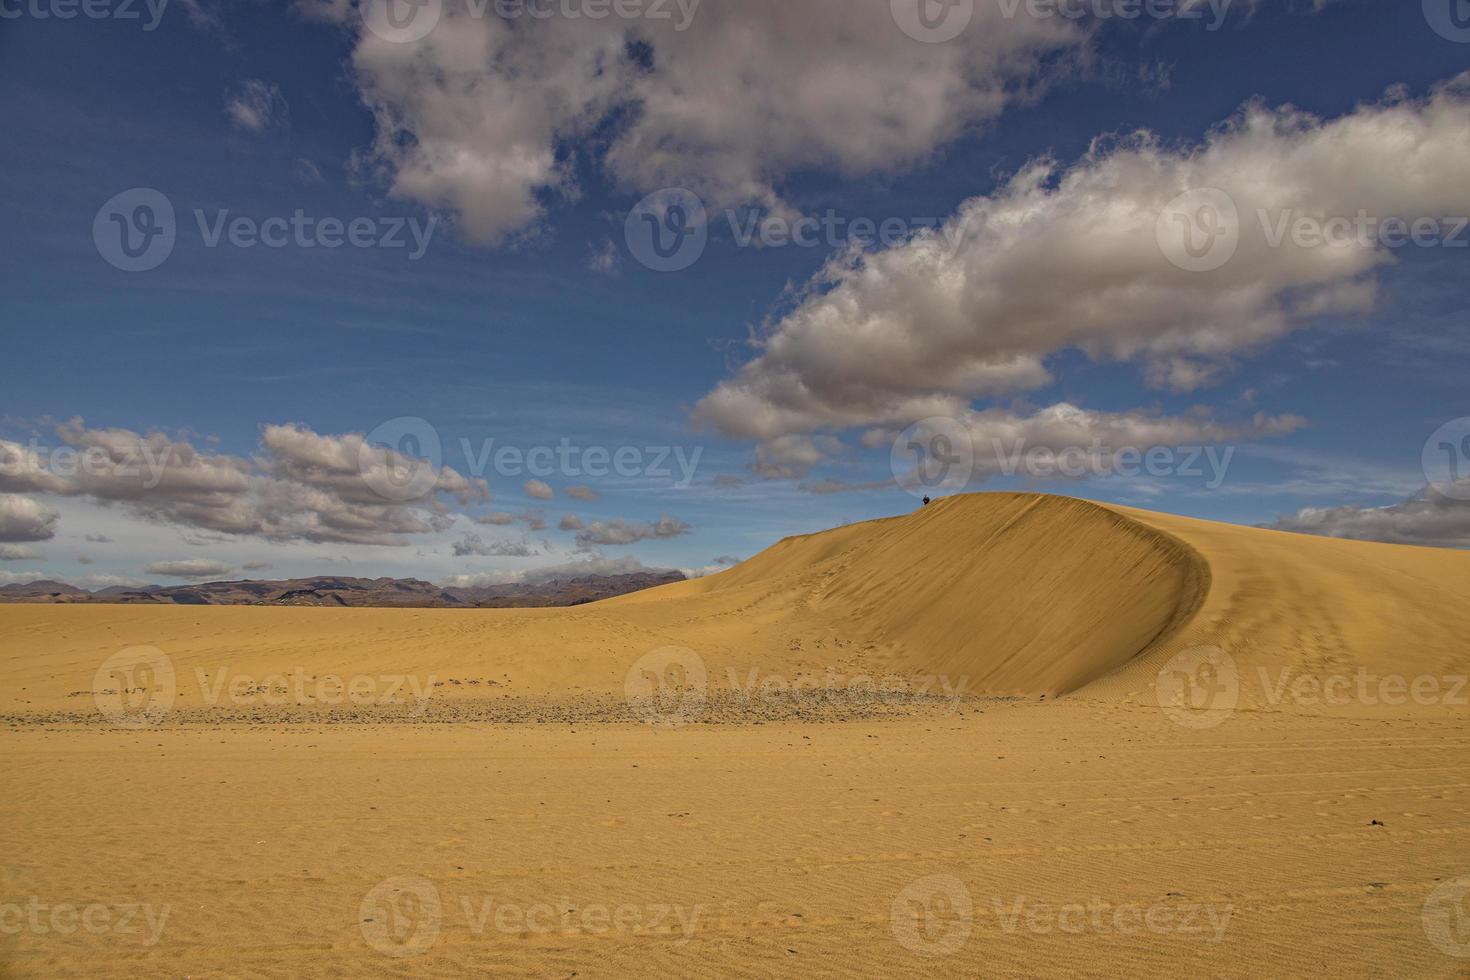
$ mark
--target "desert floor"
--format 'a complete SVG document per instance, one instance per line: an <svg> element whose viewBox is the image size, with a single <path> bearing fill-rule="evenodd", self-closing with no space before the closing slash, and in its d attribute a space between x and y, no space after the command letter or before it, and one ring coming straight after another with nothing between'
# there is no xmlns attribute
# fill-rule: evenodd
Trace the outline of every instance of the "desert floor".
<svg viewBox="0 0 1470 980"><path fill-rule="evenodd" d="M0 606L0 974L7 976L1099 976L1470 976L1470 582L1470 555L1304 538L1018 494L955 498L910 516L789 540L724 574L573 610L495 611Z"/></svg>

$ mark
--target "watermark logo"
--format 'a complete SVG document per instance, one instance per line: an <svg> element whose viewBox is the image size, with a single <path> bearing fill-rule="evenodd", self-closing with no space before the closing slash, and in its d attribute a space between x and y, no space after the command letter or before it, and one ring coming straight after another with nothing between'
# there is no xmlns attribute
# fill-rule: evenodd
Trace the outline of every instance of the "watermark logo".
<svg viewBox="0 0 1470 980"><path fill-rule="evenodd" d="M139 187L121 192L104 203L95 216L93 226L93 241L100 256L117 269L127 272L144 272L156 268L169 258L173 250L177 235L176 217L171 201L157 189Z"/></svg>
<svg viewBox="0 0 1470 980"><path fill-rule="evenodd" d="M667 903L610 903L575 901L565 894L555 901L523 902L488 894L448 894L442 896L435 883L419 875L400 875L379 883L364 897L359 907L360 929L369 947L385 956L401 958L421 955L433 948L447 920L476 938L511 936L522 939L532 935L606 935L612 933L674 937L676 945L687 943L697 930L705 906Z"/></svg>
<svg viewBox="0 0 1470 980"><path fill-rule="evenodd" d="M1231 196L1221 189L1206 187L1191 190L1177 196L1164 207L1156 219L1155 235L1158 246L1167 260L1180 269L1192 272L1206 272L1221 269L1234 255L1240 243L1240 222L1238 210Z"/></svg>
<svg viewBox="0 0 1470 980"><path fill-rule="evenodd" d="M171 909L170 905L155 906L150 903L92 903L81 905L70 903L46 904L37 896L30 896L25 903L15 902L0 904L0 935L17 935L21 934L70 936L79 933L95 936L116 936L128 940L136 936L143 947L153 947L158 943L165 929Z"/></svg>
<svg viewBox="0 0 1470 980"><path fill-rule="evenodd" d="M274 707L291 706L303 707L352 705L358 707L407 705L416 716L426 711L437 681L437 675L420 676L399 674L309 675L303 665L261 676L234 672L227 666L218 667L213 673L204 668L194 668L193 674L202 701L211 707L261 705Z"/></svg>
<svg viewBox="0 0 1470 980"><path fill-rule="evenodd" d="M703 446L651 445L633 446L580 445L563 436L555 446L543 444L524 447L508 444L496 446L496 438L481 439L477 444L466 438L459 438L458 446L470 476L481 477L490 472L502 477L518 479L527 476L543 479L556 477L601 479L614 475L624 478L647 477L675 480L674 486L682 489L692 485L703 451Z"/></svg>
<svg viewBox="0 0 1470 980"><path fill-rule="evenodd" d="M365 25L375 36L392 43L411 43L423 39L436 27L443 14L443 0L360 0L359 9Z"/></svg>
<svg viewBox="0 0 1470 980"><path fill-rule="evenodd" d="M191 211L199 238L205 248L269 249L278 250L289 248L335 250L343 247L406 250L409 262L423 258L438 225L438 216L358 216L349 220L333 216L317 218L298 208L289 215L276 215L258 218L221 209L211 212L196 208ZM166 195L153 188L134 188L114 196L100 208L93 221L93 243L104 260L123 271L140 272L155 269L171 256L180 230L173 205Z"/></svg>
<svg viewBox="0 0 1470 980"><path fill-rule="evenodd" d="M691 649L679 646L667 646L652 651L639 658L630 668L625 677L625 699L632 712L644 723L677 726L697 720L704 712L708 696L708 671L702 658Z"/></svg>
<svg viewBox="0 0 1470 980"><path fill-rule="evenodd" d="M1217 32L1224 24L1233 0L998 0L999 11L1006 20L1015 20L1023 8L1029 18L1036 21L1060 19L1078 22L1086 20L1105 22L1114 20L1131 21L1143 19L1205 22L1202 28L1207 32Z"/></svg>
<svg viewBox="0 0 1470 980"><path fill-rule="evenodd" d="M359 925L363 938L372 949L389 957L413 957L427 952L436 942L443 922L443 913L440 895L434 883L420 876L404 875L383 880L365 895L359 907Z"/></svg>
<svg viewBox="0 0 1470 980"><path fill-rule="evenodd" d="M686 944L697 930L704 906L662 903L609 905L601 902L574 902L570 896L561 896L556 903L544 902L525 903L508 901L490 895L466 896L458 898L470 934L478 937L490 932L521 937L538 934L589 935L621 934L678 936L674 944Z"/></svg>
<svg viewBox="0 0 1470 980"><path fill-rule="evenodd" d="M1423 0L1424 15L1430 27L1443 38L1456 43L1470 43L1470 0Z"/></svg>
<svg viewBox="0 0 1470 980"><path fill-rule="evenodd" d="M1428 939L1438 950L1448 956L1459 958L1470 958L1470 875L1442 883L1430 892L1423 906L1421 914L1423 928Z"/></svg>
<svg viewBox="0 0 1470 980"><path fill-rule="evenodd" d="M1272 706L1287 704L1309 707L1355 704L1367 706L1400 706L1411 703L1421 706L1470 707L1466 693L1470 675L1418 675L1411 677L1400 674L1378 675L1361 666L1353 673L1318 674L1302 672L1291 666L1279 670L1273 679L1270 670L1263 666L1258 668L1260 685L1266 702Z"/></svg>
<svg viewBox="0 0 1470 980"><path fill-rule="evenodd" d="M143 32L152 32L157 28L170 0L0 0L0 21L27 18L38 20L72 20L79 16L94 20L142 21ZM145 11L148 18L144 22Z"/></svg>
<svg viewBox="0 0 1470 980"><path fill-rule="evenodd" d="M975 12L975 0L890 0L891 13L895 23L910 38L923 43L943 43L954 39L964 32L971 22Z"/></svg>
<svg viewBox="0 0 1470 980"><path fill-rule="evenodd" d="M554 19L602 21L611 18L626 20L672 21L675 33L686 31L691 25L702 0L466 0L461 13L475 20L494 19L512 22L526 18L541 21ZM360 0L359 8L366 26L374 35L392 43L412 43L423 39L437 27L444 15L443 0Z"/></svg>
<svg viewBox="0 0 1470 980"><path fill-rule="evenodd" d="M1311 213L1289 208L1280 210L1258 209L1257 216L1266 244L1273 249L1289 244L1298 249L1372 249L1379 247L1395 250L1407 247L1463 249L1470 248L1470 218L1459 216L1381 217L1361 208L1354 216Z"/></svg>
<svg viewBox="0 0 1470 980"><path fill-rule="evenodd" d="M100 713L112 723L123 727L134 728L148 727L161 721L172 709L177 693L177 681L173 660L159 649L151 646L134 646L119 651L106 659L95 672L92 688L94 702Z"/></svg>
<svg viewBox="0 0 1470 980"><path fill-rule="evenodd" d="M87 446L82 448L66 445L52 446L43 444L34 435L24 444L0 440L0 476L21 477L43 473L68 482L82 476L129 483L143 490L153 490L159 486L169 467L187 465L173 445L156 446L143 439L132 445Z"/></svg>
<svg viewBox="0 0 1470 980"><path fill-rule="evenodd" d="M1234 905L1218 906L1194 902L1118 903L1096 896L1087 900L1057 905L1019 895L1008 901L992 897L991 904L1003 931L1008 934L1025 933L1035 935L1164 935L1202 938L1213 945L1222 942L1234 913Z"/></svg>
<svg viewBox="0 0 1470 980"><path fill-rule="evenodd" d="M503 19L514 20L525 17L541 20L555 19L600 21L613 17L626 20L643 19L655 21L673 21L672 29L677 33L681 33L690 27L702 0L495 0L493 5L496 15ZM467 0L471 16L482 17L489 0Z"/></svg>
<svg viewBox="0 0 1470 980"><path fill-rule="evenodd" d="M952 712L956 710L970 687L968 674L960 676L925 674L906 677L894 674L875 676L867 674L849 675L830 667L821 672L810 672L791 677L776 673L762 674L759 667L751 667L742 675L734 666L726 668L729 687L744 704L759 703L774 704L812 699L838 706L848 706L873 703L889 705L930 704L947 704Z"/></svg>
<svg viewBox="0 0 1470 980"><path fill-rule="evenodd" d="M681 188L665 188L647 195L630 211L625 221L625 239L630 252L638 262L653 271L664 272L681 271L690 267L701 257L708 243L708 216L703 203L696 194Z"/></svg>
<svg viewBox="0 0 1470 980"><path fill-rule="evenodd" d="M1171 658L1156 675L1155 690L1158 703L1169 719L1182 726L1199 729L1213 728L1223 723L1233 712L1239 700L1239 672L1233 657L1216 646L1199 646L1184 651Z"/></svg>
<svg viewBox="0 0 1470 980"><path fill-rule="evenodd" d="M904 429L894 441L890 455L891 471L898 485L915 497L923 497L944 488L962 488L968 484L974 469L973 443L967 428L958 419L942 416L935 416L918 421Z"/></svg>
<svg viewBox="0 0 1470 980"><path fill-rule="evenodd" d="M358 451L358 466L365 483L378 495L386 500L404 502L420 499L433 490L438 482L442 466L442 444L437 428L421 417L398 417L384 422L366 435Z"/></svg>
<svg viewBox="0 0 1470 980"><path fill-rule="evenodd" d="M1421 457L1423 473L1428 484L1436 493L1454 500L1470 500L1470 417L1461 417L1445 423L1426 440Z"/></svg>
<svg viewBox="0 0 1470 980"><path fill-rule="evenodd" d="M742 248L823 248L831 251L889 249L921 239L934 244L943 242L948 256L956 255L965 242L963 225L959 222L946 223L937 217L923 216L906 217L890 216L877 219L864 216L848 217L831 208L816 214L793 215L759 208L725 210L724 218L736 246Z"/></svg>
<svg viewBox="0 0 1470 980"><path fill-rule="evenodd" d="M905 949L923 958L940 958L954 955L967 943L974 929L973 897L963 881L951 874L936 874L912 882L895 897L891 906L890 923L893 935Z"/></svg>
<svg viewBox="0 0 1470 980"><path fill-rule="evenodd" d="M1206 490L1217 490L1225 481L1237 447L1193 446L1108 446L1095 437L1088 446L1074 445L1057 449L1047 446L1027 446L1024 439L1007 441L994 437L991 441L992 458L999 473L1008 477L1024 475L1032 479L1077 479L1113 477L1134 478L1143 477L1201 479Z"/></svg>

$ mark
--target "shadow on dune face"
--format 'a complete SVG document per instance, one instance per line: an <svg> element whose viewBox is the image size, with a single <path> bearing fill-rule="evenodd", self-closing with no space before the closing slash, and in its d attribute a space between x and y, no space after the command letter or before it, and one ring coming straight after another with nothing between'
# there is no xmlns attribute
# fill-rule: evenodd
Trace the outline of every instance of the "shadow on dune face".
<svg viewBox="0 0 1470 980"><path fill-rule="evenodd" d="M88 685L126 637L157 649L180 679L177 709L205 709L240 683L249 710L256 690L272 677L412 678L437 699L600 699L614 706L665 686L652 656L679 665L712 708L759 693L754 718L804 712L807 702L783 694L801 688L849 713L868 711L864 691L892 680L918 704L966 697L1064 695L1161 706L1155 680L1197 648L1218 649L1210 684L1226 666L1243 708L1351 711L1397 704L1414 711L1426 697L1404 704L1398 689L1470 693L1470 553L1344 541L1207 522L1052 496L994 493L949 497L910 514L787 539L724 573L573 608L509 610L80 606L6 606L9 631L0 631L0 659L12 664L12 683L0 709L67 711L90 704ZM1324 705L1321 690L1338 691L1352 685L1345 705ZM1439 710L1457 705L1448 694L1427 706Z"/></svg>
<svg viewBox="0 0 1470 980"><path fill-rule="evenodd" d="M736 608L748 622L797 636L830 635L856 637L870 652L864 665L899 675L921 673L967 678L970 691L997 694L1051 694L1068 692L1118 668L1163 641L1190 619L1208 591L1210 568L1197 552L1179 539L1096 504L1064 497L996 493L953 496L910 514L786 539L728 572L616 600L602 605L688 615L687 626Z"/></svg>
<svg viewBox="0 0 1470 980"><path fill-rule="evenodd" d="M1470 553L1291 534L1034 494L988 493L948 497L910 514L787 539L728 572L611 601L608 609L672 616L668 626L716 649L726 641L759 651L763 634L797 638L786 662L812 652L808 637L848 643L862 669L963 679L972 694L1061 694L1080 690L1103 700L1156 701L1153 685L1162 665L1197 649L1217 649L1238 682L1240 705L1265 709L1350 710L1393 705L1398 686L1469 691ZM1339 690L1346 681L1354 690L1340 705L1311 693L1317 686ZM704 629L724 623L724 634Z"/></svg>

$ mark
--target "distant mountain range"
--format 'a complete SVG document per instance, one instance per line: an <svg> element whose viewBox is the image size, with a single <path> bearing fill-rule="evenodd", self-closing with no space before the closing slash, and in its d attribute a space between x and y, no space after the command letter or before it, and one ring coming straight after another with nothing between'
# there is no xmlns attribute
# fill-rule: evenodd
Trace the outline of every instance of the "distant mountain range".
<svg viewBox="0 0 1470 980"><path fill-rule="evenodd" d="M47 580L0 586L0 603L82 603L212 605L342 606L347 607L486 608L574 606L685 579L678 571L650 571L600 576L556 577L537 582L470 587L441 587L418 579L366 578L330 576L272 581L247 580L179 586L112 587L92 592L61 582Z"/></svg>

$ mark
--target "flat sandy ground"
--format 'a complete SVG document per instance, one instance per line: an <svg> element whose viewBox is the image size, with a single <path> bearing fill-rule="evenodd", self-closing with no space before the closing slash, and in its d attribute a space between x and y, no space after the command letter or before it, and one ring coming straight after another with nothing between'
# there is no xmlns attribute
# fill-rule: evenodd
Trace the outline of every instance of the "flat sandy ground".
<svg viewBox="0 0 1470 980"><path fill-rule="evenodd" d="M1216 729L1187 734L1145 709L1008 703L952 716L870 722L663 729L627 725L184 727L130 733L107 729L10 729L0 742L6 902L138 909L125 927L57 933L42 909L43 933L27 927L0 940L0 955L10 976L923 976L1467 976L1470 962L1441 953L1426 934L1425 903L1435 887L1470 872L1470 725L1463 720L1342 720L1241 713Z"/></svg>
<svg viewBox="0 0 1470 980"><path fill-rule="evenodd" d="M947 499L912 515L787 540L724 574L571 610L418 610L16 605L0 607L0 972L17 977L727 976L1470 977L1470 554L1291 536L1045 497L999 494ZM328 680L362 684L360 699L343 702ZM875 698L871 680L908 685Z"/></svg>

